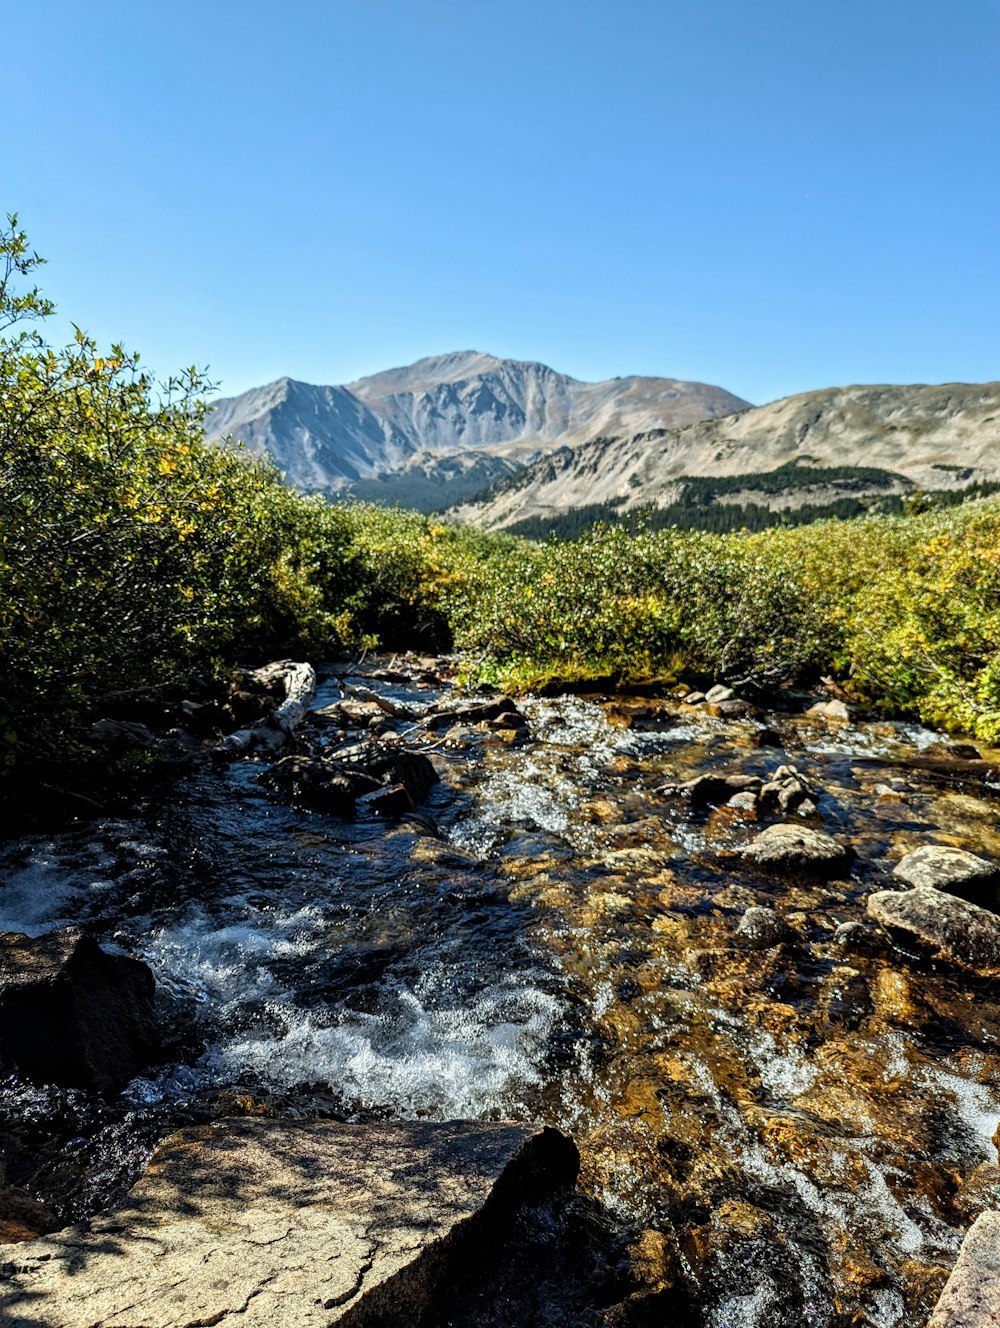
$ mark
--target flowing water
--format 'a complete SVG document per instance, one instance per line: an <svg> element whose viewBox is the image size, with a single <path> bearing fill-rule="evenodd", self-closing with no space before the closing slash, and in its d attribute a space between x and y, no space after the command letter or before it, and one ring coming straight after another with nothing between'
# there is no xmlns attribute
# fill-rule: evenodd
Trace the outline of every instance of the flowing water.
<svg viewBox="0 0 1000 1328"><path fill-rule="evenodd" d="M79 923L104 945L137 954L153 967L165 1016L181 1031L170 1061L129 1084L120 1104L84 1110L83 1096L0 1084L0 1119L65 1120L46 1188L72 1152L87 1155L93 1208L132 1176L148 1150L151 1126L225 1108L342 1115L545 1120L572 1131L583 1153L582 1184L631 1227L666 1234L664 1261L680 1261L706 1328L913 1328L924 1323L968 1224L983 1207L1000 1206L1000 1176L991 1137L1000 1119L1000 1022L993 985L872 941L844 946L838 926L864 918L865 901L907 849L937 841L1000 857L995 787L940 779L907 765L936 735L904 724L832 725L796 714L766 720L779 729L761 746L762 721L717 719L674 702L569 697L525 701L531 738L468 729L451 741L413 731L442 776L418 817L388 824L370 815L351 822L287 804L259 785L260 760L197 773L133 819L98 821L8 844L0 864L0 929L35 933ZM823 829L853 844L859 857L844 881L778 881L747 868L738 851L761 827L730 809L697 808L663 787L703 772L766 774L791 761L817 790ZM746 908L774 907L793 929L785 944L750 950L735 931ZM442 686L368 679L364 683L417 710L441 698ZM322 684L316 707L338 699L340 679Z"/></svg>

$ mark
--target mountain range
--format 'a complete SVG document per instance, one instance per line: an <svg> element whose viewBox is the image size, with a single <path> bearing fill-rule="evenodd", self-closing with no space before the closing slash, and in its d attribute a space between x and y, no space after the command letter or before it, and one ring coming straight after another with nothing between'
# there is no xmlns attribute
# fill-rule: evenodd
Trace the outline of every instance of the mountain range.
<svg viewBox="0 0 1000 1328"><path fill-rule="evenodd" d="M588 384L538 363L464 351L427 358L338 386L318 386L286 378L216 403L205 428L210 440L239 439L252 454L270 456L291 486L303 492L342 493L431 511L447 509L451 518L497 529L547 521L581 509L624 511L640 507L672 508L680 500L706 504L754 504L765 508L820 507L845 497L902 495L916 488L946 490L1000 479L1000 383L849 386L810 391L756 407L717 386L665 378L631 376Z"/></svg>
<svg viewBox="0 0 1000 1328"><path fill-rule="evenodd" d="M286 378L215 403L205 430L212 441L232 435L256 455L269 455L293 487L305 492L331 492L351 487L362 496L408 499L422 484L437 507L512 473L521 463L555 447L581 443L600 434L630 435L653 428L670 428L746 408L747 402L718 387L672 379L634 376L597 383L582 382L539 363L502 359L473 350L427 358L340 386L317 386Z"/></svg>

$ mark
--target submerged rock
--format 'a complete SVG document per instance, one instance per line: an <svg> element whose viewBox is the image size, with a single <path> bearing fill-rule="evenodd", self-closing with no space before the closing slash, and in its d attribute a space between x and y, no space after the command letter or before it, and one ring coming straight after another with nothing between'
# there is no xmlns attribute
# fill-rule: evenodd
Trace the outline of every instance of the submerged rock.
<svg viewBox="0 0 1000 1328"><path fill-rule="evenodd" d="M891 934L901 935L916 941L935 955L985 976L1000 976L1000 916L957 896L926 886L921 886L902 893L890 891L872 894L867 903L868 913Z"/></svg>
<svg viewBox="0 0 1000 1328"><path fill-rule="evenodd" d="M942 845L925 845L906 855L894 869L892 875L912 887L923 887L960 892L995 883L1000 874L993 864L969 852Z"/></svg>
<svg viewBox="0 0 1000 1328"><path fill-rule="evenodd" d="M994 1328L1000 1321L1000 1211L986 1211L979 1216L964 1239L956 1265L929 1321L928 1328Z"/></svg>
<svg viewBox="0 0 1000 1328"><path fill-rule="evenodd" d="M761 906L752 906L745 911L736 929L736 936L743 940L750 948L761 949L771 948L791 938L794 933L782 917L773 909Z"/></svg>
<svg viewBox="0 0 1000 1328"><path fill-rule="evenodd" d="M853 857L853 850L820 831L799 825L777 824L769 827L754 839L744 851L744 855L765 869L781 873L808 872L815 875L834 876L844 869Z"/></svg>
<svg viewBox="0 0 1000 1328"><path fill-rule="evenodd" d="M571 1140L551 1129L480 1123L385 1123L376 1125L236 1119L181 1131L158 1148L143 1176L118 1208L90 1222L26 1244L0 1247L0 1321L12 1328L171 1328L197 1323L326 1327L335 1324L397 1328L424 1322L424 1313L443 1291L467 1277L490 1243L507 1236L519 1211L575 1184L578 1154Z"/></svg>
<svg viewBox="0 0 1000 1328"><path fill-rule="evenodd" d="M0 1063L37 1082L110 1092L120 1087L151 1061L160 1045L153 1007L155 984L151 970L141 961L109 953L75 927L33 938L17 933L0 933Z"/></svg>

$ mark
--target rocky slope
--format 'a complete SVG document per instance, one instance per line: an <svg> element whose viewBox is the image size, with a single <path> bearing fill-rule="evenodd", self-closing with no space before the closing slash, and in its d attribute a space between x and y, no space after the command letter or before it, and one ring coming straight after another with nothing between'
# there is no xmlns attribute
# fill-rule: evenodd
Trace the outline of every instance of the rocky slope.
<svg viewBox="0 0 1000 1328"><path fill-rule="evenodd" d="M436 456L481 452L507 456L509 464L558 445L575 445L604 432L626 435L653 428L671 428L742 409L747 403L718 387L670 379L631 377L596 383L582 383L541 364L501 359L472 350L424 359L406 367L386 371L341 387L315 386L286 378L217 403L206 422L209 439L240 438L255 455L270 455L295 488L309 491L339 489L355 481L394 473L423 451ZM445 502L471 492L467 480L460 492L448 490L447 474L439 469L430 483L443 485ZM407 501L406 482L402 493L391 495ZM490 471L483 458L473 463Z"/></svg>
<svg viewBox="0 0 1000 1328"><path fill-rule="evenodd" d="M956 488L976 479L1000 479L1000 383L897 386L851 386L804 393L727 416L628 436L604 436L546 455L478 501L454 509L457 519L500 528L532 516L546 517L596 503L614 503L622 510L646 504L665 506L675 501L684 477L748 475L746 494L730 493L730 501L752 501L756 491L751 477L791 464L803 468L873 467L901 476L913 486L937 489ZM805 490L800 501L825 501L830 495Z"/></svg>

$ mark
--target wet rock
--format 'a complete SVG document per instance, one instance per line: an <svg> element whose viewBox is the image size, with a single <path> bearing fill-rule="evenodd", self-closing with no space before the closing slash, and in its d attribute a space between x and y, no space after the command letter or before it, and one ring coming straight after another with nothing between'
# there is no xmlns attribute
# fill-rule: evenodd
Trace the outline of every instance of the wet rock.
<svg viewBox="0 0 1000 1328"><path fill-rule="evenodd" d="M735 793L725 804L729 808L746 814L752 819L756 817L757 805L757 795L751 790Z"/></svg>
<svg viewBox="0 0 1000 1328"><path fill-rule="evenodd" d="M807 873L824 877L834 876L845 870L854 854L848 846L815 829L791 824L778 824L769 827L754 839L743 854L762 868L779 873Z"/></svg>
<svg viewBox="0 0 1000 1328"><path fill-rule="evenodd" d="M928 887L918 887L902 893L888 891L870 895L867 906L869 914L889 932L890 936L915 941L934 955L986 976L1000 976L1000 916L959 897Z"/></svg>
<svg viewBox="0 0 1000 1328"><path fill-rule="evenodd" d="M990 1210L980 1215L964 1239L956 1265L928 1323L928 1328L994 1328L1000 1321L1000 1212Z"/></svg>
<svg viewBox="0 0 1000 1328"><path fill-rule="evenodd" d="M835 699L824 702L817 703L809 707L806 711L807 715L840 722L850 722L852 718L851 711L843 700Z"/></svg>
<svg viewBox="0 0 1000 1328"><path fill-rule="evenodd" d="M984 1162L975 1167L956 1193L952 1201L953 1206L964 1222L970 1222L985 1209L1000 1209L1000 1166L991 1162Z"/></svg>
<svg viewBox="0 0 1000 1328"><path fill-rule="evenodd" d="M805 798L796 808L796 814L803 818L807 818L818 817L820 814L815 802L810 798Z"/></svg>
<svg viewBox="0 0 1000 1328"><path fill-rule="evenodd" d="M716 684L708 690L704 699L709 704L718 705L736 698L736 694L733 689L721 684Z"/></svg>
<svg viewBox="0 0 1000 1328"><path fill-rule="evenodd" d="M752 949L764 949L771 948L791 938L794 933L782 917L773 909L760 906L754 906L747 909L736 928L736 935Z"/></svg>
<svg viewBox="0 0 1000 1328"><path fill-rule="evenodd" d="M70 928L33 938L17 933L0 933L0 1062L35 1082L89 1088L106 1094L120 1087L153 1059L160 1043L153 1008L155 985L151 970L141 961L107 953L78 929Z"/></svg>
<svg viewBox="0 0 1000 1328"><path fill-rule="evenodd" d="M347 817L353 813L356 799L385 790L394 785L401 786L410 801L401 810L410 810L423 799L439 779L431 761L424 754L377 742L367 742L336 750L331 757L291 756L281 759L259 777L259 782L295 800L321 809L333 815ZM399 796L383 804L382 811L393 801L399 803Z"/></svg>
<svg viewBox="0 0 1000 1328"><path fill-rule="evenodd" d="M381 816L396 817L404 815L414 810L414 801L403 784L395 783L363 796L360 801L369 811Z"/></svg>
<svg viewBox="0 0 1000 1328"><path fill-rule="evenodd" d="M782 736L778 730L770 726L766 726L754 732L753 739L754 745L760 747L771 747L780 748L784 746Z"/></svg>
<svg viewBox="0 0 1000 1328"><path fill-rule="evenodd" d="M686 705L695 706L706 702L706 693L698 691L693 691L686 694L682 699L682 703Z"/></svg>
<svg viewBox="0 0 1000 1328"><path fill-rule="evenodd" d="M250 1325L366 1325L395 1328L416 1324L441 1293L465 1277L485 1246L507 1235L522 1209L574 1184L579 1160L573 1142L553 1130L466 1122L356 1125L239 1119L182 1131L159 1147L142 1178L120 1206L88 1224L0 1250L0 1319L11 1328L175 1328L181 1324L235 1322Z"/></svg>
<svg viewBox="0 0 1000 1328"><path fill-rule="evenodd" d="M339 817L349 817L353 814L356 798L381 788L378 781L361 770L347 771L336 762L308 756L288 756L276 762L272 768L259 776L259 782L296 802L305 804Z"/></svg>
<svg viewBox="0 0 1000 1328"><path fill-rule="evenodd" d="M836 927L832 939L833 944L848 951L866 954L872 953L879 948L878 935L873 928L860 921L852 920L841 924Z"/></svg>
<svg viewBox="0 0 1000 1328"><path fill-rule="evenodd" d="M747 701L733 697L714 702L708 702L708 707L711 713L717 717L732 719L739 718L754 718L761 713L758 707Z"/></svg>
<svg viewBox="0 0 1000 1328"><path fill-rule="evenodd" d="M528 729L528 722L511 697L503 697L487 703L457 707L453 706L428 712L424 719L425 727L432 731L451 728L457 725L468 726L482 724L498 727Z"/></svg>
<svg viewBox="0 0 1000 1328"><path fill-rule="evenodd" d="M759 777L742 775L724 775L706 774L680 784L665 786L661 791L667 793L679 793L688 796L695 806L715 805L727 802L734 793L751 792L756 796L759 792L763 782Z"/></svg>
<svg viewBox="0 0 1000 1328"><path fill-rule="evenodd" d="M904 856L894 869L891 875L912 887L923 887L960 893L996 883L1000 876L996 866L972 853L948 846L936 845L925 845Z"/></svg>
<svg viewBox="0 0 1000 1328"><path fill-rule="evenodd" d="M759 796L764 807L780 809L785 814L791 813L802 803L813 798L813 790L795 766L782 765L774 773L771 779L762 785Z"/></svg>

